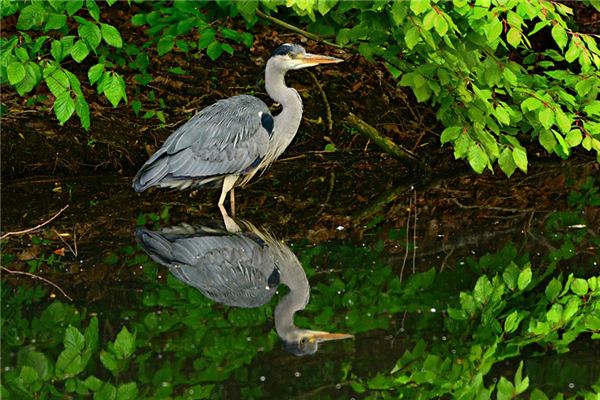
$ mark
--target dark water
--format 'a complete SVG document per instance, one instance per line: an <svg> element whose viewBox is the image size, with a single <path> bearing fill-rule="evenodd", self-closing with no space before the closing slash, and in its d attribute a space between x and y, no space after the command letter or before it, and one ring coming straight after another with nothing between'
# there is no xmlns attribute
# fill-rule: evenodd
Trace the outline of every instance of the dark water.
<svg viewBox="0 0 600 400"><path fill-rule="evenodd" d="M469 347L487 340L453 330L449 323L448 306L457 307L460 291L471 291L481 274L502 273L494 266L509 254L529 254L534 272L561 246L556 236L543 238L557 212L573 212L594 239L588 244L572 239L575 253L569 262L560 264L552 277L571 273L586 278L598 275L597 211L583 200L574 209L571 192L592 194L599 182L584 178L597 172L597 165L559 166L512 182L495 178L456 177L416 190L405 190L411 183L383 179L369 192L355 193L352 179L338 174L335 188L331 191L326 176L305 181L316 182L317 190L289 187L295 172L278 170L244 190L237 190L238 229L226 229L215 206L216 192L183 193L156 191L139 196L130 190L128 180L105 177L83 177L61 180L46 178L2 184L2 232L35 225L67 204L68 208L56 221L34 234L15 237L3 241L3 267L42 275L62 288L74 300L70 301L52 287L37 280L3 271L2 362L6 398L23 398L37 392L53 398L64 392L75 399L95 391L83 383L91 375L115 387L135 381L139 398L352 398L397 396L388 377L399 359L423 340L426 354L466 359ZM532 388L538 388L549 395L590 390L600 376L599 343L586 331L570 344L571 351L554 351L554 344L529 344L511 357L499 358L484 378L486 387L503 377L512 380L521 359ZM60 374L57 358L66 346L62 339L69 324L83 333L96 317L100 339L82 371ZM296 341L288 329L275 329L274 311L294 296L295 324L299 328L351 334L355 337L321 343ZM43 354L57 379L17 385L14 378L33 354ZM112 344L124 327L135 334L133 353L123 356ZM238 268L241 273L228 275L214 266ZM385 191L393 200L376 206ZM204 266L189 267L191 259L203 260ZM125 333L119 346L128 343Z"/></svg>

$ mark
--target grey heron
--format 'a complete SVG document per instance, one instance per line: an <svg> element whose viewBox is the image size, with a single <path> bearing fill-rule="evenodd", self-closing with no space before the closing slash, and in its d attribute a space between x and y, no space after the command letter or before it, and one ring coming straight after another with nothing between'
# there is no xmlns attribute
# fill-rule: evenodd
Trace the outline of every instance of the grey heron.
<svg viewBox="0 0 600 400"><path fill-rule="evenodd" d="M139 170L133 181L133 188L139 193L153 186L183 189L218 184L223 185L218 204L223 213L226 194L231 191L231 208L234 213L234 187L243 186L260 170L268 167L284 152L294 137L301 123L303 107L301 97L295 89L285 86L285 72L319 65L343 62L338 58L307 53L303 47L295 44L284 44L276 48L267 62L265 72L265 85L268 95L283 108L277 116L272 116L267 105L260 99L247 95L240 95L218 101L202 110L169 136L164 143Z"/></svg>
<svg viewBox="0 0 600 400"><path fill-rule="evenodd" d="M319 342L352 338L350 334L334 333L298 328L294 323L294 314L305 308L309 301L310 287L305 273L298 259L290 249L270 235L257 229L249 223L238 221L247 229L243 231L238 224L226 215L226 230L199 226L195 227L185 224L153 231L138 227L136 234L138 242L155 262L167 266L172 274L181 281L200 290L204 295L214 301L231 306L242 307L258 307L270 301L280 283L288 286L289 292L280 301L274 311L275 328L278 335L284 342L286 350L297 355L314 354L318 349Z"/></svg>

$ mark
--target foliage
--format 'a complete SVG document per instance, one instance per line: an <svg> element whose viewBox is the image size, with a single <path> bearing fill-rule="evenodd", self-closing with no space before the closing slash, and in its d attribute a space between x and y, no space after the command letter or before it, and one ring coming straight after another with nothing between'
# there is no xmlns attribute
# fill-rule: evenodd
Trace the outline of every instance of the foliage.
<svg viewBox="0 0 600 400"><path fill-rule="evenodd" d="M565 159L578 147L595 151L600 161L600 103L597 99L600 87L600 51L597 45L597 35L579 33L570 18L573 12L568 5L558 2L468 0L441 1L431 0L340 2L336 1L311 2L297 1L288 2L298 14L307 16L312 22L312 31L324 35L334 35L338 45L356 47L363 56L370 60L383 59L392 75L400 79L399 85L410 87L419 102L428 101L438 108L437 117L445 127L440 142L453 144L455 159L467 159L474 172L480 173L486 168L493 171L495 161L508 177L517 169L527 172L528 162L526 147L529 142L539 143L547 152Z"/></svg>
<svg viewBox="0 0 600 400"><path fill-rule="evenodd" d="M355 49L368 60L382 59L392 75L399 79L399 85L410 87L419 102L428 101L438 109L437 116L445 128L441 134L441 142L453 144L455 159L467 159L474 171L480 173L497 163L506 175L511 176L516 169L527 172L529 143L539 144L548 153L566 159L577 148L594 151L600 160L600 103L597 99L600 87L600 54L595 35L578 32L571 19L572 9L564 3L543 1L455 0L451 2L432 0L340 2L336 0L271 2L245 1L196 2L178 1L133 2L130 23L134 27L144 28L147 38L139 48L130 38L124 41L117 27L101 20L101 6L94 0L27 2L4 0L2 16L18 15L18 33L1 40L0 83L10 83L22 97L31 92L43 81L54 98L54 112L61 125L76 113L85 129L90 127L89 105L76 73L65 68L69 59L86 66L89 83L115 107L127 99L123 74L133 71L135 81L143 87L154 79L148 70L155 48L159 57L173 51L204 53L213 61L223 54L233 54L235 43L251 47L253 38L249 32L233 28L226 18L239 18L249 30L258 20L256 14L259 7L271 12L282 12L306 18L310 30L323 37L334 37L340 46ZM144 116L165 120L163 111L148 110ZM185 70L178 66L169 69L173 74L186 74ZM132 105L137 115L142 103L137 100Z"/></svg>
<svg viewBox="0 0 600 400"><path fill-rule="evenodd" d="M53 107L55 114L61 126L76 113L84 129L90 128L89 93L86 88L95 87L97 93L104 96L113 107L128 101L124 75L133 72L135 81L143 87L153 80L148 70L154 46L160 57L175 49L184 52L202 50L214 61L224 52L232 55L233 47L227 42L242 43L248 47L252 45L252 35L222 26L215 30L211 26L221 18L238 15L236 3L200 3L188 1L140 3L139 7L152 7L152 12L132 14L130 23L135 27L147 27L148 39L139 47L133 42L133 38L124 41L118 28L101 20L103 6L114 6L115 0L98 4L95 0L53 1L44 2L3 0L1 18L17 15L16 34L0 39L0 83L12 85L21 96L31 93L43 82L54 98ZM153 111L145 117L155 116L165 123L163 111ZM174 67L169 70L175 74L187 74L181 67ZM142 105L137 100L131 104L137 115ZM200 35L200 40L189 39L196 29ZM81 75L90 83L82 89ZM71 61L76 61L73 70L66 67ZM86 74L81 74L81 66L85 68Z"/></svg>

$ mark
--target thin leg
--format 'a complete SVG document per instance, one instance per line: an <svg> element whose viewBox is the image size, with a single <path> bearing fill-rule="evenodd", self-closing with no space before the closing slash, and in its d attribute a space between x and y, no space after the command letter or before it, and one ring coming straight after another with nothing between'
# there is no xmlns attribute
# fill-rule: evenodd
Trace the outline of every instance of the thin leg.
<svg viewBox="0 0 600 400"><path fill-rule="evenodd" d="M219 200L218 205L221 206L224 204L225 199L228 192L231 191L234 185L238 179L238 176L234 175L228 175L223 179L223 183L221 195Z"/></svg>
<svg viewBox="0 0 600 400"><path fill-rule="evenodd" d="M234 188L232 188L229 193L230 193L230 207L232 215L232 217L236 218L235 217L235 199Z"/></svg>
<svg viewBox="0 0 600 400"><path fill-rule="evenodd" d="M241 228L239 226L235 221L235 220L228 215L224 207L220 206L220 208L225 228L226 228L227 232L234 233L236 233L241 232Z"/></svg>

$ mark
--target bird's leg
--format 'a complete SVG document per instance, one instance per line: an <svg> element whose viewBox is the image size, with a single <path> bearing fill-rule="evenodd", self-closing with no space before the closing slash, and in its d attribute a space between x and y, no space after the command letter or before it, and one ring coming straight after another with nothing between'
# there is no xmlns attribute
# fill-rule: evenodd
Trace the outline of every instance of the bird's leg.
<svg viewBox="0 0 600 400"><path fill-rule="evenodd" d="M230 193L230 206L232 217L236 218L235 217L235 199L234 188L232 188L229 193Z"/></svg>
<svg viewBox="0 0 600 400"><path fill-rule="evenodd" d="M227 193L231 191L233 188L238 179L238 175L229 175L224 177L221 195L218 204L219 208L223 214L224 211L224 207L223 206ZM226 212L225 210L225 214L227 214Z"/></svg>

